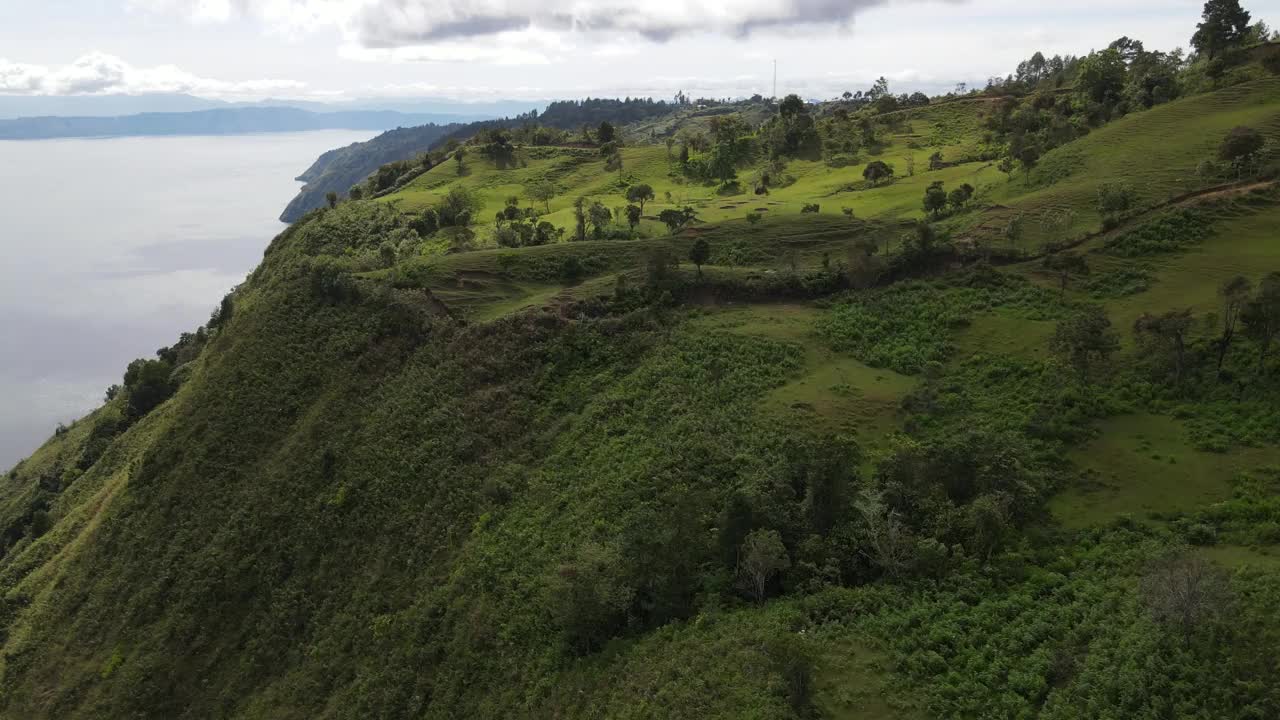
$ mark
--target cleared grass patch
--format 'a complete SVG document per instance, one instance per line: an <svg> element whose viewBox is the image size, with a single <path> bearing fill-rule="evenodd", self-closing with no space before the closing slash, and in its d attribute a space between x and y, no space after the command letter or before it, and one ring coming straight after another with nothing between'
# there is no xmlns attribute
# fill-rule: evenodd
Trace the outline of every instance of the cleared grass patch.
<svg viewBox="0 0 1280 720"><path fill-rule="evenodd" d="M1221 454L1196 451L1187 444L1184 430L1177 420L1168 417L1142 414L1112 418L1099 423L1100 436L1092 442L1071 452L1071 459L1083 470L1080 483L1063 491L1050 504L1051 511L1066 526L1075 528L1104 523L1121 514L1144 515L1188 510L1228 498L1231 494L1230 480L1237 472L1280 461L1280 448L1244 448Z"/></svg>
<svg viewBox="0 0 1280 720"><path fill-rule="evenodd" d="M900 429L898 412L902 398L918 385L916 380L889 370L873 368L846 355L832 351L816 334L814 324L824 311L809 306L789 304L763 305L758 304L719 309L696 321L702 327L719 329L750 336L763 337L801 344L805 351L803 369L793 380L769 393L762 404L762 411L786 420L819 427L828 431L847 433L856 437L867 451L879 447L887 434Z"/></svg>

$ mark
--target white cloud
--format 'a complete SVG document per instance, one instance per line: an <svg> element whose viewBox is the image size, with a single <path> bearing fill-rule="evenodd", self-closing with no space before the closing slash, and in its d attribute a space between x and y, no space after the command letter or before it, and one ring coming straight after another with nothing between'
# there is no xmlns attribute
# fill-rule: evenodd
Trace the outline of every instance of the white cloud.
<svg viewBox="0 0 1280 720"><path fill-rule="evenodd" d="M859 11L888 4L888 0L686 0L639 2L632 0L576 0L570 3L541 0L130 0L130 6L138 10L183 13L195 20L228 20L239 17L253 18L287 33L335 26L346 34L348 42L371 48L391 48L430 45L440 42L473 39L532 29L563 34L623 33L660 41L687 34L714 33L739 37L760 29L780 29L815 26L847 26Z"/></svg>
<svg viewBox="0 0 1280 720"><path fill-rule="evenodd" d="M34 95L89 95L167 93L188 93L207 97L228 98L256 97L265 93L298 92L305 89L305 83L291 80L259 79L244 81L230 81L200 77L172 65L164 65L147 68L135 67L116 56L93 51L64 66L51 67L13 62L0 58L0 93Z"/></svg>
<svg viewBox="0 0 1280 720"><path fill-rule="evenodd" d="M563 57L575 48L563 35L534 28L497 33L483 42L474 42L450 39L423 45L388 47L369 47L354 43L345 44L338 50L341 57L354 60L387 62L482 63L505 66L545 65Z"/></svg>

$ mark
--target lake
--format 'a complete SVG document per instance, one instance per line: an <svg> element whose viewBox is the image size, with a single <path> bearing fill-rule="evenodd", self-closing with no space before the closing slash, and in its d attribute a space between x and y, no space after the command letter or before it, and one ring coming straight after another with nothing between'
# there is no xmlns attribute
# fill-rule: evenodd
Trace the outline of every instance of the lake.
<svg viewBox="0 0 1280 720"><path fill-rule="evenodd" d="M222 137L182 137L0 142L0 403L0 472L28 454L51 435L58 422L70 422L100 404L106 387L120 381L127 364L175 341L180 333L204 324L221 298L257 265L268 242L285 227L276 219L300 186L293 180L324 151L374 136L373 132L323 131Z"/></svg>

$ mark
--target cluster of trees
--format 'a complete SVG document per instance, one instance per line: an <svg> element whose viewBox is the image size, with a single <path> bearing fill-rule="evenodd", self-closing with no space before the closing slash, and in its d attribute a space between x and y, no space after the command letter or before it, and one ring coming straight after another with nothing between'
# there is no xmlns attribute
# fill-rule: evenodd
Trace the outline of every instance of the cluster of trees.
<svg viewBox="0 0 1280 720"><path fill-rule="evenodd" d="M495 242L501 247L513 248L545 245L556 242L563 236L564 230L547 221L541 220L535 208L531 207L520 208L520 198L512 196L506 199L504 208L496 213L494 235Z"/></svg>
<svg viewBox="0 0 1280 720"><path fill-rule="evenodd" d="M1211 368L1221 380L1239 379L1239 372L1249 370L1249 362L1234 372L1228 371L1233 350L1241 337L1250 340L1256 353L1251 372L1259 379L1266 375L1268 362L1280 337L1280 272L1273 272L1261 278L1256 287L1248 278L1238 276L1225 283L1220 290L1221 312L1198 318L1190 309L1177 309L1158 314L1145 313L1134 322L1133 331L1139 350L1139 355L1151 372L1163 376L1172 376L1175 385L1181 385L1192 371Z"/></svg>
<svg viewBox="0 0 1280 720"><path fill-rule="evenodd" d="M578 128L584 125L596 126L605 121L618 124L629 124L668 113L672 107L667 102L648 98L633 98L627 97L623 99L609 98L586 98L582 100L568 100L551 102L541 113L533 114L533 119L544 125L560 128Z"/></svg>
<svg viewBox="0 0 1280 720"><path fill-rule="evenodd" d="M1250 16L1236 0L1211 0L1205 3L1202 21L1192 43L1197 53L1189 58L1180 50L1170 52L1148 51L1140 40L1122 36L1104 49L1081 58L1061 57L1046 59L1040 52L1018 66L1017 74L989 86L989 90L1010 93L987 121L996 141L1008 147L1001 167L1010 174L1020 165L1029 178L1041 155L1115 118L1173 100L1183 95L1188 73L1201 70L1213 77L1248 58L1241 50L1250 43L1266 40L1270 32L1263 24L1249 25Z"/></svg>
<svg viewBox="0 0 1280 720"><path fill-rule="evenodd" d="M889 84L886 78L880 76L868 91L844 92L838 100L844 107L855 111L869 108L877 114L883 114L909 108L927 106L930 102L930 98L922 92L917 92L910 94L903 93L896 96L890 92Z"/></svg>
<svg viewBox="0 0 1280 720"><path fill-rule="evenodd" d="M798 95L787 95L779 104L777 114L766 122L760 131L763 146L769 157L801 157L815 159L822 154L822 139L818 131L818 127L808 105Z"/></svg>
<svg viewBox="0 0 1280 720"><path fill-rule="evenodd" d="M710 137L699 133L684 134L680 140L680 146L676 160L685 175L703 181L712 181L727 185L737 178L737 170L756 160L759 147L759 134L736 113L712 117L709 125Z"/></svg>
<svg viewBox="0 0 1280 720"><path fill-rule="evenodd" d="M949 207L952 212L957 212L967 206L973 197L976 190L971 184L965 183L948 193L943 181L935 181L926 189L923 201L923 206L926 213L931 214L936 221Z"/></svg>

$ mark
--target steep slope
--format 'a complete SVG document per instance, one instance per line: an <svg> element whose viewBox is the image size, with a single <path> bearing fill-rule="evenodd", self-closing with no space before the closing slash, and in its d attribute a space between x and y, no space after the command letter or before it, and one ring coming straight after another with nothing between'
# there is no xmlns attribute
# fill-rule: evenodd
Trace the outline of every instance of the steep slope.
<svg viewBox="0 0 1280 720"><path fill-rule="evenodd" d="M324 206L327 193L332 192L345 195L350 188L361 181L384 164L413 157L428 150L441 138L457 129L457 124L436 125L431 124L418 127L398 128L384 133L368 141L329 151L321 155L314 164L296 178L305 185L280 216L283 222L294 222L310 211Z"/></svg>
<svg viewBox="0 0 1280 720"><path fill-rule="evenodd" d="M628 148L623 170L656 185L660 207L697 202L707 222L667 235L650 224L638 238L449 253L408 223L456 184L477 192L488 215L534 178L562 185L547 217L561 218L578 193L619 202L617 179L590 150L545 147L505 170L472 155L462 176L447 162L396 195L314 211L275 240L168 401L123 429L124 396L54 438L0 485L6 549L0 560L0 716L30 718L451 718L456 717L637 718L1270 717L1280 713L1275 608L1280 599L1280 357L1250 335L1240 336L1217 370L1219 284L1241 272L1255 282L1276 266L1277 190L1269 180L1198 201L1183 225L1146 213L1079 246L1091 274L1065 277L1038 260L994 268L939 238L923 250L914 220L929 182L979 180L1015 204L1041 192L1084 197L1075 176L1017 193L984 162L967 162L874 187L848 185L862 170L792 161L795 182L768 195L766 218L748 225L746 205L670 176L664 148ZM983 141L963 106L912 117L882 155L965 154ZM1099 182L1114 159L1155 151L1144 128L1165 126L1157 108L1077 141L1081 162ZM1270 118L1270 80L1208 102L1198 121L1213 128ZM1094 304L1114 323L1116 348L1072 355L1051 339ZM1212 602L1172 623L1158 581L1195 569ZM1192 306L1178 343L1131 338L1136 317ZM980 203L942 222L960 227L1007 211ZM684 261L697 239L711 245L701 268ZM1179 171L1151 167L1155 183Z"/></svg>

